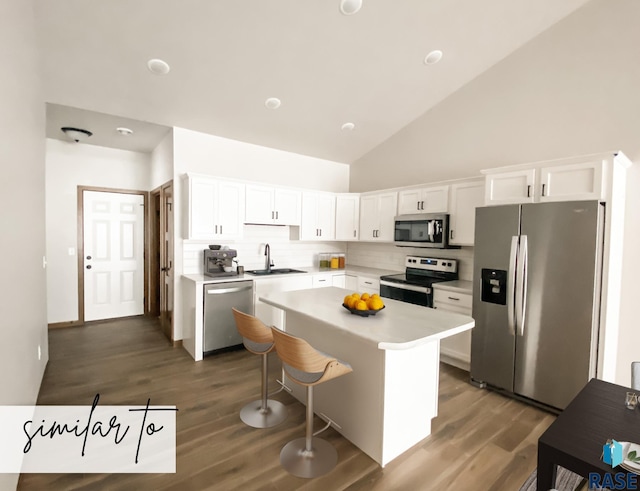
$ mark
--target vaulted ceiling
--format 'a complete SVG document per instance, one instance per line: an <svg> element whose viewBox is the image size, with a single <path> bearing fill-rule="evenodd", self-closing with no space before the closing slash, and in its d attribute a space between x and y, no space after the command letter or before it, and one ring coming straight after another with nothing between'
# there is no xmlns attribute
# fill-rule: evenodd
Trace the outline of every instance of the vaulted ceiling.
<svg viewBox="0 0 640 491"><path fill-rule="evenodd" d="M172 125L179 127L345 163L353 162L448 96L585 3L585 0L363 0L363 8L354 15L341 15L338 0L36 0L36 13L48 114L47 137L64 138L60 126L80 126L93 132L91 144L149 152ZM167 75L156 75L146 67L149 59L162 59L172 67ZM437 64L425 64L425 58L432 50L441 50L444 56ZM268 109L264 102L272 96L282 100L279 109ZM130 127L135 134L123 138L114 128L121 126ZM341 129L347 121L355 125L353 130Z"/></svg>

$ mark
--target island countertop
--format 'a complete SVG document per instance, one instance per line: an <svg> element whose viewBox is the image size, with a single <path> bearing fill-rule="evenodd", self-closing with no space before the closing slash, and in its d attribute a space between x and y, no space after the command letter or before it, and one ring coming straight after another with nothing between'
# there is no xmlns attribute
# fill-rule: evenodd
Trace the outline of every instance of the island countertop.
<svg viewBox="0 0 640 491"><path fill-rule="evenodd" d="M463 315L424 307L384 298L385 308L373 316L363 317L352 314L341 305L344 297L352 292L345 289L333 287L319 289L278 292L265 295L259 299L272 306L304 315L335 327L376 345L380 350L400 350L413 348L422 344L445 338L473 328L475 324L473 318Z"/></svg>

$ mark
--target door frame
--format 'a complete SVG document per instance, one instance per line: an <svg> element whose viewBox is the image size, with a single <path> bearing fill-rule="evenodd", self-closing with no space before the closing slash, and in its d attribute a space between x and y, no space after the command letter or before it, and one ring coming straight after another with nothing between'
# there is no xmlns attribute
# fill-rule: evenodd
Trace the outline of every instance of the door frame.
<svg viewBox="0 0 640 491"><path fill-rule="evenodd" d="M163 316L162 306L167 304L168 299L162 300L165 294L164 283L164 277L162 277L162 262L165 257L170 261L175 274L175 256L167 257L163 235L164 231L167 227L166 200L166 189L171 189L171 198L175 197L173 180L170 180L150 191L148 222L150 226L149 233L150 240L149 249L150 272L149 281L149 315L158 315L163 326L162 314ZM181 341L175 341L175 327L174 316L172 311L170 319L168 336L170 342L175 346L180 345ZM173 227L169 231L169 241L174 243L175 231ZM173 298L168 302L175 306L175 277L174 280ZM160 297L156 305L155 293L158 288L160 292ZM155 259L158 255L160 259L159 264L155 264ZM157 225L155 215L159 211L159 219ZM175 224L175 205L172 209ZM158 203L156 203L155 197L158 197Z"/></svg>
<svg viewBox="0 0 640 491"><path fill-rule="evenodd" d="M144 243L143 248L144 279L143 286L143 311L146 315L148 311L148 298L149 244L148 236L149 232L148 218L147 215L149 195L147 191L87 186L79 186L77 188L77 243L78 291L78 325L84 325L99 322L103 322L103 320L85 322L84 301L84 206L83 195L84 191L91 191L124 194L131 194L143 196L144 217L143 230Z"/></svg>

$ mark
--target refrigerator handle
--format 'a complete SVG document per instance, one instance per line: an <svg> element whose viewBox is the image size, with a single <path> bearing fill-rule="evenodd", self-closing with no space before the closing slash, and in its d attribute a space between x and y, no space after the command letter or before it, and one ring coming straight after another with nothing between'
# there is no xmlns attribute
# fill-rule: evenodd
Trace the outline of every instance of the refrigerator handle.
<svg viewBox="0 0 640 491"><path fill-rule="evenodd" d="M528 250L528 239L526 235L522 235L520 239L520 251L516 279L516 316L519 336L524 336L524 328L526 313L527 282Z"/></svg>
<svg viewBox="0 0 640 491"><path fill-rule="evenodd" d="M516 327L514 307L515 301L515 295L516 269L518 250L518 236L512 236L507 285L507 317L509 330L511 334L515 335L515 331Z"/></svg>

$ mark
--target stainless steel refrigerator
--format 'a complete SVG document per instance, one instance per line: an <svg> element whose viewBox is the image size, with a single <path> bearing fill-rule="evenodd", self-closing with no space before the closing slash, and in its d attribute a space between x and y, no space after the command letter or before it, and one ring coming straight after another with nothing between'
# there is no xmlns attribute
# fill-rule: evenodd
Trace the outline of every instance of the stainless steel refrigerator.
<svg viewBox="0 0 640 491"><path fill-rule="evenodd" d="M596 372L602 261L604 205L595 200L483 207L476 210L474 257L473 315L476 324L472 332L471 377L473 383L508 392L557 409L563 409Z"/></svg>

